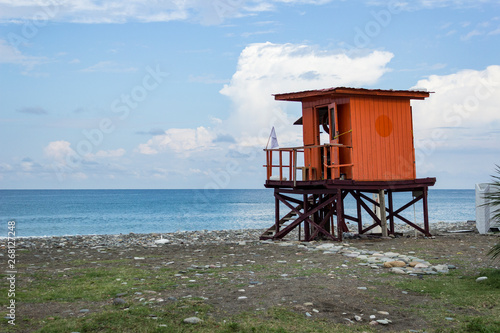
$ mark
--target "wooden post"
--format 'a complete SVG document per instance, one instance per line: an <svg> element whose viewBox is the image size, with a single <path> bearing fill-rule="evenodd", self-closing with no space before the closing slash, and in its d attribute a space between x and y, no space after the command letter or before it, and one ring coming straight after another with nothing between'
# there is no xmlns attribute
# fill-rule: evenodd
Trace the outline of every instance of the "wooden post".
<svg viewBox="0 0 500 333"><path fill-rule="evenodd" d="M387 226L386 211L385 200L385 196L384 189L380 189L382 190L379 190L379 197L380 211L381 221L382 237L387 237L388 235Z"/></svg>
<svg viewBox="0 0 500 333"><path fill-rule="evenodd" d="M279 223L280 219L280 203L278 198L276 195L277 194L279 193L279 189L276 188L275 191L275 233L273 237L274 240L274 236L280 231L280 227Z"/></svg>
<svg viewBox="0 0 500 333"><path fill-rule="evenodd" d="M361 205L359 201L362 199L360 198L359 197L360 192L359 190L354 192L358 193L357 194L359 199L360 200L356 199L357 210L358 224L358 234L362 234L363 227L362 224L362 216Z"/></svg>
<svg viewBox="0 0 500 333"><path fill-rule="evenodd" d="M337 195L336 203L337 223L337 229L338 237L339 241L342 241L343 233L344 231L343 226L345 222L344 223L343 213L343 209L342 190L338 188L337 192L336 197Z"/></svg>
<svg viewBox="0 0 500 333"><path fill-rule="evenodd" d="M423 204L423 210L424 228L427 237L431 236L429 230L428 208L428 188L427 186L423 188L423 200L422 198Z"/></svg>
<svg viewBox="0 0 500 333"><path fill-rule="evenodd" d="M304 226L304 238L306 242L310 241L310 232L309 223L305 221L303 222ZM308 212L309 208L308 196L309 195L305 194L303 196L303 206L304 214L306 214Z"/></svg>
<svg viewBox="0 0 500 333"><path fill-rule="evenodd" d="M389 208L389 212L390 216L389 223L389 228L390 234L395 234L394 217L392 214L393 212L393 198L392 191L390 190L388 190L388 198L389 204L388 202Z"/></svg>
<svg viewBox="0 0 500 333"><path fill-rule="evenodd" d="M297 175L297 149L293 149L293 168L294 176L293 174L294 183L294 187L296 187ZM299 234L300 236L300 232L299 230Z"/></svg>

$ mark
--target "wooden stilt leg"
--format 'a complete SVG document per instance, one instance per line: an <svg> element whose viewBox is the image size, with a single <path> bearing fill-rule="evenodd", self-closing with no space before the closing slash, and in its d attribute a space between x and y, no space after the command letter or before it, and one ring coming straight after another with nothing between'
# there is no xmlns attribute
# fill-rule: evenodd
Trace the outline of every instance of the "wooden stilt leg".
<svg viewBox="0 0 500 333"><path fill-rule="evenodd" d="M424 228L426 236L430 236L429 226L428 213L428 187L424 187L423 192L423 199L422 197L423 205L423 212L424 224Z"/></svg>

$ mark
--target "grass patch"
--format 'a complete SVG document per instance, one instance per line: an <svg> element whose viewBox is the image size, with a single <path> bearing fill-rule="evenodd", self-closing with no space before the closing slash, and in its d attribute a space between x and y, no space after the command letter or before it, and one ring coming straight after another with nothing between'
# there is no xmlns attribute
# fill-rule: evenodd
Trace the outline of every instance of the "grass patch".
<svg viewBox="0 0 500 333"><path fill-rule="evenodd" d="M485 276L489 279L476 283L477 276L460 276L458 272L452 272L448 275L428 277L423 279L408 279L391 282L396 286L402 289L426 295L438 301L424 306L412 307L411 311L415 311L433 323L438 331L447 332L500 332L500 310L499 306L500 300L500 270L486 269L478 276ZM456 327L448 329L443 321L444 317L451 317L455 319Z"/></svg>
<svg viewBox="0 0 500 333"><path fill-rule="evenodd" d="M148 290L159 291L171 288L178 283L173 279L173 274L165 270L159 275L159 271L150 271L145 269L127 266L108 266L106 267L91 267L71 270L63 273L52 274L47 272L41 271L24 276L23 279L18 281L16 296L17 302L32 303L39 303L52 301L61 302L86 301L103 301L113 296L118 293L127 291L132 287L141 287ZM5 302L7 294L5 283L0 290L0 301ZM27 288L30 291L22 291ZM122 284L124 282L128 283L126 285ZM27 282L28 277L31 281Z"/></svg>
<svg viewBox="0 0 500 333"><path fill-rule="evenodd" d="M43 327L36 332L41 333L94 332L135 332L139 333L152 332L198 332L203 333L216 332L227 333L234 332L245 333L260 332L264 333L311 332L358 332L367 331L367 326L350 327L321 320L311 320L302 315L283 308L272 308L265 312L248 312L239 314L223 320L217 320L209 316L211 307L200 302L187 301L156 308L152 308L145 306L135 306L126 311L110 307L106 308L102 312L78 318L63 319L59 318L49 321L42 322ZM193 325L183 323L183 319L195 315L202 319L202 323Z"/></svg>

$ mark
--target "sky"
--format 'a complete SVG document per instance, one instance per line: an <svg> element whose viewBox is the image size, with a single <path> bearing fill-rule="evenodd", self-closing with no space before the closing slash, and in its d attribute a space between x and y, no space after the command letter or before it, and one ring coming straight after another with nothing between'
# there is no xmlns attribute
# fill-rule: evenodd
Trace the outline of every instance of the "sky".
<svg viewBox="0 0 500 333"><path fill-rule="evenodd" d="M341 86L380 89L425 89L433 92L428 99L412 101L417 172L417 177L437 177L436 188L474 189L476 183L489 182L500 159L500 2L484 0L349 1L331 0L176 0L172 1L34 0L0 0L0 189L134 189L185 189L262 188L266 174L264 149L273 125L281 147L302 145L301 126L291 125L301 114L300 103L275 101L272 94Z"/></svg>

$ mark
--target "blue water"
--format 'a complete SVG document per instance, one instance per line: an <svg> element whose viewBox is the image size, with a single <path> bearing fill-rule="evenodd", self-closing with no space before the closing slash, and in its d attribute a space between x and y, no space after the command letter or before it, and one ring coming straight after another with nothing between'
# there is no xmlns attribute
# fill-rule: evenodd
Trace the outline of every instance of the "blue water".
<svg viewBox="0 0 500 333"><path fill-rule="evenodd" d="M272 190L263 189L259 190L0 190L0 233L0 237L7 237L7 222L13 219L16 223L16 236L51 236L89 234L148 233L153 232L161 233L174 232L180 230L211 230L257 228L263 228L271 226L274 220L274 199ZM471 220L475 219L475 190L429 190L429 217L431 222L444 221L449 222ZM395 207L399 207L410 199L411 194L395 194ZM355 215L354 201L348 198L346 202L346 214ZM415 204L416 222L422 222L422 204ZM415 221L413 205L402 214L411 221ZM363 216L367 222L368 216Z"/></svg>

